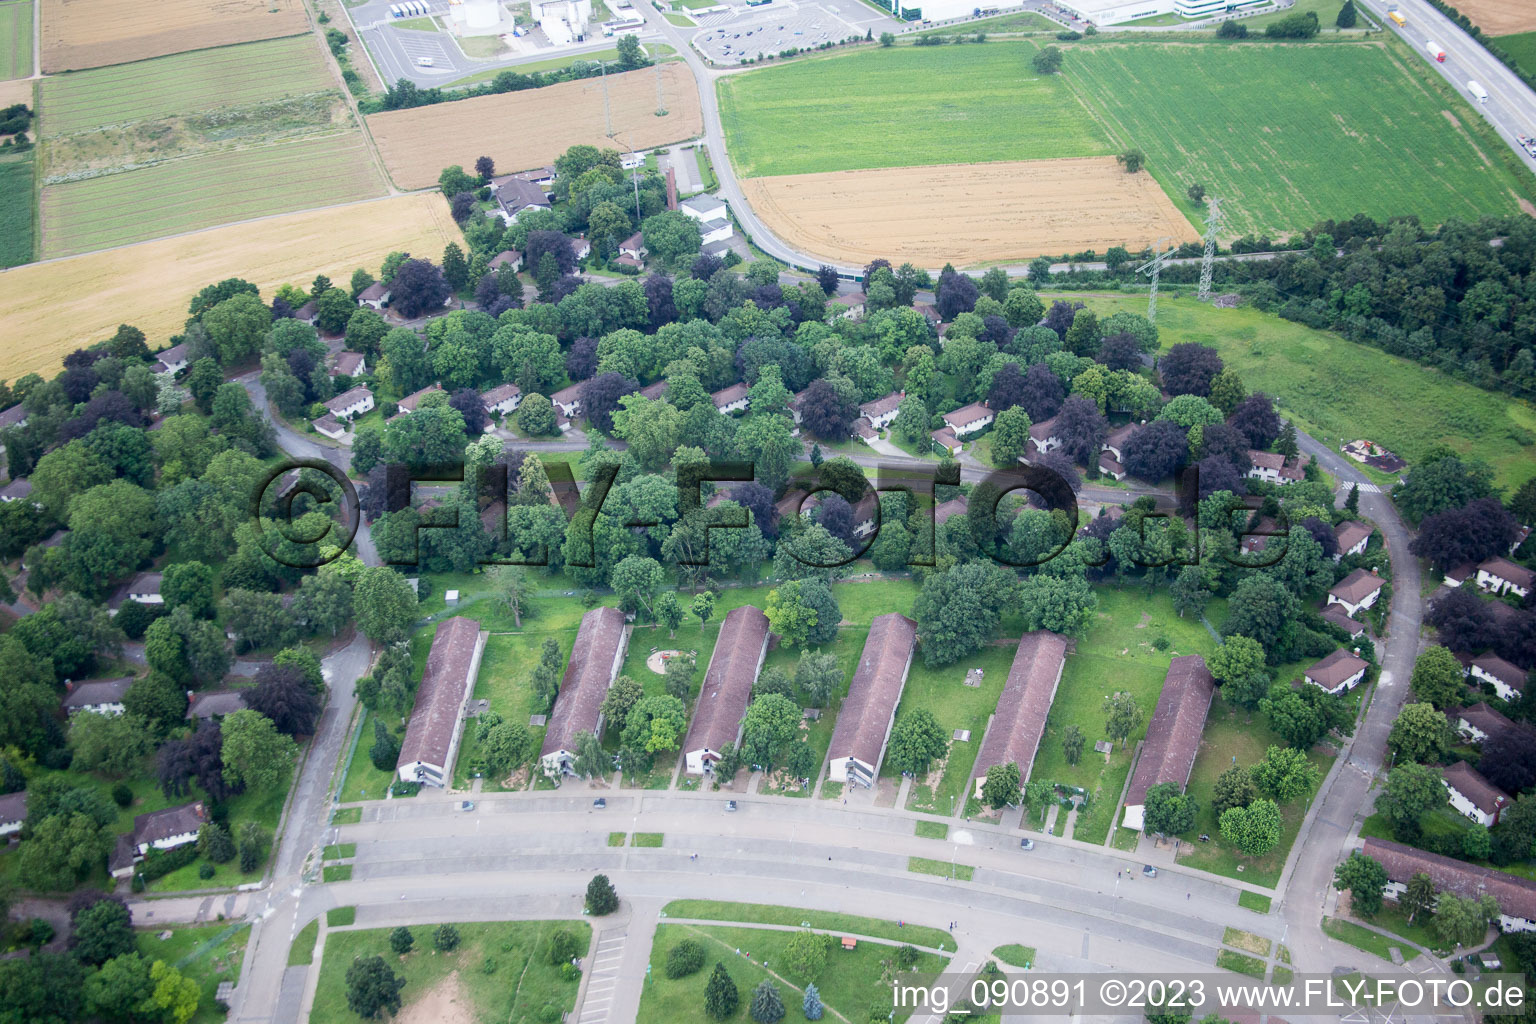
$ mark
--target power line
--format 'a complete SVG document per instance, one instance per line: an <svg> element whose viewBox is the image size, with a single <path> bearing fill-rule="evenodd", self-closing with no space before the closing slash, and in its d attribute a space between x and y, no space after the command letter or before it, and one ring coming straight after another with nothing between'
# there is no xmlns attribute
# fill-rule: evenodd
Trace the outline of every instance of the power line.
<svg viewBox="0 0 1536 1024"><path fill-rule="evenodd" d="M1147 318L1150 322L1155 323L1159 279L1162 266L1177 252L1177 246L1172 238L1165 236L1158 239L1153 249L1155 256L1138 268L1138 272L1150 274L1150 283L1149 302ZM1165 241L1170 244L1166 251L1158 252Z"/></svg>
<svg viewBox="0 0 1536 1024"><path fill-rule="evenodd" d="M1217 196L1211 196L1210 200L1204 251L1202 261L1197 300L1203 302L1210 298L1215 253L1217 245L1217 230L1222 217Z"/></svg>

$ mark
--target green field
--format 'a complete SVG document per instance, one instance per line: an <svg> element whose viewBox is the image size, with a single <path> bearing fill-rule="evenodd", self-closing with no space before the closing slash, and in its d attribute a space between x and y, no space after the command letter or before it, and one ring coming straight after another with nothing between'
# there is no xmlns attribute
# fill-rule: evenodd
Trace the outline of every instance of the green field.
<svg viewBox="0 0 1536 1024"><path fill-rule="evenodd" d="M34 242L33 181L33 159L30 153L19 157L0 158L0 267L16 266L32 261Z"/></svg>
<svg viewBox="0 0 1536 1024"><path fill-rule="evenodd" d="M406 1008L454 974L468 1019L508 1021L556 1021L572 1009L579 982L563 980L544 956L549 934L564 928L573 934L583 957L590 942L590 926L584 921L517 921L457 924L462 942L456 952L438 954L431 944L435 923L411 926L416 943L412 952L401 958L389 952L389 928L330 932L327 936L310 1020L316 1024L354 1024L360 1018L347 1008L345 974L355 957L381 955L405 984L400 996Z"/></svg>
<svg viewBox="0 0 1536 1024"><path fill-rule="evenodd" d="M1097 155L1114 152L1099 125L1073 97L1065 80L1035 76L1028 64L1036 46L1025 40L956 47L900 47L871 49L722 78L717 89L732 162L743 176L766 176L868 168Z"/></svg>
<svg viewBox="0 0 1536 1024"><path fill-rule="evenodd" d="M49 259L247 219L376 197L384 192L360 132L340 134L312 136L282 143L207 155L43 188L41 198L42 252Z"/></svg>
<svg viewBox="0 0 1536 1024"><path fill-rule="evenodd" d="M1491 40L1508 53L1517 63L1522 71L1528 75L1536 75L1536 32L1527 32L1513 35L1495 37Z"/></svg>
<svg viewBox="0 0 1536 1024"><path fill-rule="evenodd" d="M33 41L33 0L15 0L0 4L0 79L16 79L30 76L33 69L32 45Z"/></svg>
<svg viewBox="0 0 1536 1024"><path fill-rule="evenodd" d="M46 138L104 126L221 108L244 106L336 88L314 37L306 35L189 52L155 59L43 78L39 109L43 113L42 134Z"/></svg>
<svg viewBox="0 0 1536 1024"><path fill-rule="evenodd" d="M1170 195L1181 196L1190 183L1199 182L1223 200L1224 234L1285 233L1330 217L1343 219L1362 212L1379 219L1412 213L1428 224L1517 211L1514 190L1524 191L1508 160L1466 129L1477 115L1430 80L1427 69L1407 64L1381 45L1282 45L1202 46L1140 43L1073 48L1062 72L1086 102L1101 112L1118 144L1144 150L1149 170ZM1284 90L1285 103L1273 102L1276 89Z"/></svg>
<svg viewBox="0 0 1536 1024"><path fill-rule="evenodd" d="M238 981L250 932L248 924L241 922L221 922L198 925L159 926L136 931L137 950L148 960L164 960L199 985L199 1006L188 1024L217 1024L227 1017L215 1001L219 982ZM168 939L158 937L166 931L171 933Z"/></svg>
<svg viewBox="0 0 1536 1024"><path fill-rule="evenodd" d="M956 25L947 26L914 34L914 36L931 35L964 35L971 36L978 32L990 34L999 33L1058 32L1063 30L1062 25L1039 14L1027 11L1017 11L1013 13Z"/></svg>
<svg viewBox="0 0 1536 1024"><path fill-rule="evenodd" d="M911 943L915 945L936 948L951 941L951 936L945 930L923 926L823 911L770 905L695 899L670 901L663 909L667 917L700 920L798 926Z"/></svg>
<svg viewBox="0 0 1536 1024"><path fill-rule="evenodd" d="M1336 449L1342 443L1359 438L1371 439L1413 462L1432 444L1442 443L1492 464L1498 484L1512 490L1536 472L1536 410L1527 404L1448 377L1412 361L1247 308L1225 310L1166 295L1159 299L1158 322L1162 347L1192 341L1218 348L1226 364L1239 373L1249 390L1272 394L1285 415L1295 418L1299 427ZM1083 293L1081 297L1102 316L1122 310L1146 313L1145 298Z"/></svg>

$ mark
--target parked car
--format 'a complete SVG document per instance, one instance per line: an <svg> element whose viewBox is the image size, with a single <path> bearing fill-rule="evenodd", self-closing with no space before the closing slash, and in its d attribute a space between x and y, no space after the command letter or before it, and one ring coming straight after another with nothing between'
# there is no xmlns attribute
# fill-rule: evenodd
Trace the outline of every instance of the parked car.
<svg viewBox="0 0 1536 1024"><path fill-rule="evenodd" d="M1035 845L1034 841L1029 838L1023 838L1020 842L1021 849L1028 851L1033 850Z"/></svg>
<svg viewBox="0 0 1536 1024"><path fill-rule="evenodd" d="M464 800L460 802L459 809L466 812L473 811L476 805L473 801Z"/></svg>
<svg viewBox="0 0 1536 1024"><path fill-rule="evenodd" d="M734 800L727 800L725 804L725 810L728 812L735 812L737 809L737 802Z"/></svg>
<svg viewBox="0 0 1536 1024"><path fill-rule="evenodd" d="M601 809L606 808L606 799L602 797L594 799L593 806L596 809Z"/></svg>
<svg viewBox="0 0 1536 1024"><path fill-rule="evenodd" d="M1143 865L1142 873L1145 877L1152 878L1157 877L1157 869L1151 865Z"/></svg>

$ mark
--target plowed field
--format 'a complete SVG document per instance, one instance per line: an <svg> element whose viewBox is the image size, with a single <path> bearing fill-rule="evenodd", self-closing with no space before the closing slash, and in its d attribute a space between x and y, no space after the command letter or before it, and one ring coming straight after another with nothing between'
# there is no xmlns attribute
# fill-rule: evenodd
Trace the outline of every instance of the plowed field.
<svg viewBox="0 0 1536 1024"><path fill-rule="evenodd" d="M1536 6L1528 0L1455 0L1453 5L1464 14L1485 33L1492 35L1510 34L1536 30Z"/></svg>
<svg viewBox="0 0 1536 1024"><path fill-rule="evenodd" d="M682 63L668 63L659 68L667 115L657 117L656 69L643 69L607 78L615 139L606 136L602 79L587 79L536 89L371 115L366 120L395 185L409 190L434 185L444 167L455 164L470 168L480 155L492 156L498 168L523 169L549 164L571 146L581 144L620 149L645 149L694 137L703 132L699 102L692 76Z"/></svg>
<svg viewBox="0 0 1536 1024"><path fill-rule="evenodd" d="M1111 157L1095 157L821 173L750 179L741 183L754 211L789 245L844 264L863 264L877 257L934 268L948 262L967 265L1123 245L1135 251L1165 235L1186 242L1198 235L1148 173L1126 174Z"/></svg>
<svg viewBox="0 0 1536 1024"><path fill-rule="evenodd" d="M51 375L70 350L111 335L119 323L132 323L146 332L152 347L159 347L184 324L188 300L203 286L233 276L256 283L268 298L281 282L309 282L319 273L345 281L358 266L376 272L385 254L395 249L438 259L448 241L464 242L440 195L419 195L283 216L14 269L0 273L0 323L6 324L7 343L0 347L0 378L13 379L31 371Z"/></svg>
<svg viewBox="0 0 1536 1024"><path fill-rule="evenodd" d="M118 64L187 51L297 34L309 28L301 0L157 0L152 5L132 0L41 0L41 41L43 70L48 73Z"/></svg>

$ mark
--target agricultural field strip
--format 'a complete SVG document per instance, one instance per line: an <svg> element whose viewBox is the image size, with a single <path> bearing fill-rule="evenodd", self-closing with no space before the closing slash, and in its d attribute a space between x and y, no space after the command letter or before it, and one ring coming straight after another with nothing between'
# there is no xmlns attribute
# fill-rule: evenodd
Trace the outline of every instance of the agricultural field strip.
<svg viewBox="0 0 1536 1024"><path fill-rule="evenodd" d="M239 220L382 195L383 190L360 133L346 132L172 161L151 167L43 188L41 204L43 255L49 258L138 241Z"/></svg>
<svg viewBox="0 0 1536 1024"><path fill-rule="evenodd" d="M219 48L43 79L40 104L42 137L47 138L114 125L332 90L337 88L313 37L303 36Z"/></svg>
<svg viewBox="0 0 1536 1024"><path fill-rule="evenodd" d="M0 3L0 79L11 79L24 78L32 74L32 19L34 15L31 0L13 0L13 2Z"/></svg>
<svg viewBox="0 0 1536 1024"><path fill-rule="evenodd" d="M300 0L156 0L151 17L146 17L146 6L136 0L40 0L42 70L52 73L121 64L185 52L305 33L309 26L307 13Z"/></svg>

